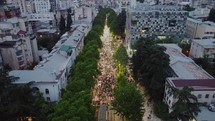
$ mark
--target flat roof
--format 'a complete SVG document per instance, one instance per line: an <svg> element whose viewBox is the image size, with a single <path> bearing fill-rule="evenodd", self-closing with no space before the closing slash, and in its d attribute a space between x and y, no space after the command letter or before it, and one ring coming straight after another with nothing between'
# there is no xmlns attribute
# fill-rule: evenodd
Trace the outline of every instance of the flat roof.
<svg viewBox="0 0 215 121"><path fill-rule="evenodd" d="M203 69L199 66L190 58L186 56L178 49L179 47L175 44L159 44L160 46L164 46L166 49L165 53L169 55L170 63L169 65L178 77L178 78L185 79L214 79L212 78L214 77L209 74Z"/></svg>
<svg viewBox="0 0 215 121"><path fill-rule="evenodd" d="M196 43L201 46L205 48L215 48L215 39L214 38L211 38L207 39L195 39L191 41L195 43Z"/></svg>

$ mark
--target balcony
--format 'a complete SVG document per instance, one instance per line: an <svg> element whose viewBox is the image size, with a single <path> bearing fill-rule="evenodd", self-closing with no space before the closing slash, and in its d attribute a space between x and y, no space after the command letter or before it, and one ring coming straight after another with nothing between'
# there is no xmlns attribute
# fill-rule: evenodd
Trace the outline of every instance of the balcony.
<svg viewBox="0 0 215 121"><path fill-rule="evenodd" d="M16 50L16 55L19 56L24 56L22 54L22 50L18 50L17 52Z"/></svg>

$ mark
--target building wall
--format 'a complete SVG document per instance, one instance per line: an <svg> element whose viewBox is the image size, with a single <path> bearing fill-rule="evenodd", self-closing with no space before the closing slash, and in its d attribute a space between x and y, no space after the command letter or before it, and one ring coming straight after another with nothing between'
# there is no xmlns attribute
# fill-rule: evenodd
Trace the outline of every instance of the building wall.
<svg viewBox="0 0 215 121"><path fill-rule="evenodd" d="M33 56L33 60L36 62L39 62L38 47L36 37L31 37L30 40L31 47Z"/></svg>
<svg viewBox="0 0 215 121"><path fill-rule="evenodd" d="M13 49L15 48L1 48L1 52L4 64L4 65L8 64L12 69L19 69L19 66L17 56L15 52L17 52Z"/></svg>
<svg viewBox="0 0 215 121"><path fill-rule="evenodd" d="M48 83L35 83L31 86L32 88L37 87L41 93L42 93L45 100L48 101L54 102L55 101L59 101L60 97L61 96L59 83L55 82L57 83L50 83L46 82ZM49 93L46 93L46 90L47 88ZM46 99L48 98L51 100Z"/></svg>
<svg viewBox="0 0 215 121"><path fill-rule="evenodd" d="M194 58L203 58L204 56L208 56L208 58L210 58L214 59L215 57L215 47L207 48L205 48L194 41L192 41L190 51L190 56ZM201 41L205 41L203 40L198 40Z"/></svg>
<svg viewBox="0 0 215 121"><path fill-rule="evenodd" d="M192 42L191 45L190 52L190 56L193 58L200 58L204 57L204 48L195 42ZM201 41L200 39L199 41Z"/></svg>
<svg viewBox="0 0 215 121"><path fill-rule="evenodd" d="M199 90L201 91L193 91L192 94L193 94L198 98L198 102L200 103L204 103L208 105L212 103L213 102L215 102L215 90L208 91L204 90ZM208 96L208 97L205 96L209 95Z"/></svg>
<svg viewBox="0 0 215 121"><path fill-rule="evenodd" d="M50 2L49 0L34 0L36 13L45 13L50 12L51 9Z"/></svg>
<svg viewBox="0 0 215 121"><path fill-rule="evenodd" d="M202 20L195 19L189 18L188 20L187 18L186 25L186 33L185 31L186 36L192 39L196 38L205 39L210 38L214 38L215 32L215 23L214 25L210 23L206 22L202 22Z"/></svg>
<svg viewBox="0 0 215 121"><path fill-rule="evenodd" d="M130 30L132 45L134 42L134 41L142 37L144 38L148 36L160 36L158 35L166 36L183 37L185 33L185 22L187 18L187 12L184 11L178 8L176 7L178 6L161 6L157 5L159 6L140 6L133 9L129 9L129 16L131 17L128 17L130 21Z"/></svg>

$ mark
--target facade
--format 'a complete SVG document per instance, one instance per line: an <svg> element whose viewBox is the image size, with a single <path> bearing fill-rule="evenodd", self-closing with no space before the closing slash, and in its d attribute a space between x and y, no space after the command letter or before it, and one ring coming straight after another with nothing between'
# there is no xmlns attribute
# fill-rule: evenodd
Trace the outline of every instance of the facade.
<svg viewBox="0 0 215 121"><path fill-rule="evenodd" d="M198 19L188 18L186 22L186 31L185 33L188 38L193 39L197 38L201 39L214 38L215 34L215 23L208 21L206 21L202 22L201 18L200 20Z"/></svg>
<svg viewBox="0 0 215 121"><path fill-rule="evenodd" d="M188 13L181 8L180 6L170 5L147 5L139 3L134 7L132 7L128 9L126 31L126 38L129 44L130 45L134 44L134 42L140 38L144 38L150 36L172 36L178 38L180 38L184 36L185 32L185 22L187 18Z"/></svg>
<svg viewBox="0 0 215 121"><path fill-rule="evenodd" d="M34 0L35 7L36 13L45 13L50 12L51 8L50 1L48 0Z"/></svg>
<svg viewBox="0 0 215 121"><path fill-rule="evenodd" d="M175 44L159 44L160 46L164 46L166 49L165 53L169 55L170 57L169 72L169 76L166 80L166 85L165 88L164 100L169 107L169 110L171 113L173 104L177 101L170 92L170 87L168 86L174 87L180 89L181 89L186 86L195 88L193 89L195 90L191 93L198 97L198 101L201 103L210 104L210 103L215 101L214 95L215 93L215 89L214 84L215 86L215 81L214 77L209 74L199 66L190 58L186 56L181 52L181 48L180 48Z"/></svg>
<svg viewBox="0 0 215 121"><path fill-rule="evenodd" d="M19 77L19 79L13 83L20 84L24 84L32 82L34 83L30 86L34 89L41 92L46 101L59 101L61 97L61 89L65 88L67 84L69 78L70 73L70 69L73 64L76 57L81 51L83 47L84 43L85 29L89 29L89 28L78 25L78 26L70 31L63 35L56 45L54 46L52 51L48 54L43 56L43 61L40 62L34 69L35 70L15 70L10 72L9 75L17 77Z"/></svg>
<svg viewBox="0 0 215 121"><path fill-rule="evenodd" d="M2 57L4 64L4 65L8 65L13 69L22 69L26 68L31 65L31 64L34 60L36 62L39 60L37 52L38 51L37 46L37 41L35 37L30 35L31 34L29 30L29 24L26 18L18 17L15 17L11 18L5 19L1 22L0 23L0 48Z"/></svg>
<svg viewBox="0 0 215 121"><path fill-rule="evenodd" d="M200 39L202 40L196 39L192 40L190 51L190 56L193 58L204 58L202 57L206 56L211 59L215 61L215 39L213 38L209 38L211 39Z"/></svg>
<svg viewBox="0 0 215 121"><path fill-rule="evenodd" d="M94 8L90 7L81 6L81 7L75 9L74 19L74 23L81 21L83 21L83 20L88 23L92 23L93 20L95 16L95 13Z"/></svg>

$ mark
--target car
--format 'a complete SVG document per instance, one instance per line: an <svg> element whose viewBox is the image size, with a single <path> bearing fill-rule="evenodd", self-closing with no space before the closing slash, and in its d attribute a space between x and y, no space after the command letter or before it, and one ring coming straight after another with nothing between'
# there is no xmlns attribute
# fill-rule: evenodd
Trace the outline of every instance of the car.
<svg viewBox="0 0 215 121"><path fill-rule="evenodd" d="M214 104L210 104L208 107L209 110L213 112L215 112L215 105Z"/></svg>

